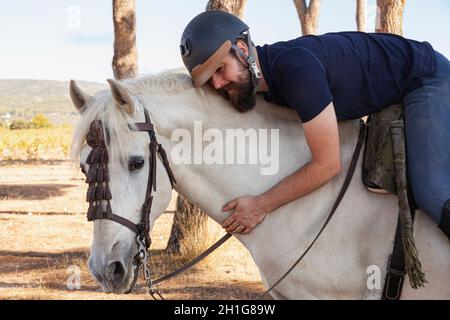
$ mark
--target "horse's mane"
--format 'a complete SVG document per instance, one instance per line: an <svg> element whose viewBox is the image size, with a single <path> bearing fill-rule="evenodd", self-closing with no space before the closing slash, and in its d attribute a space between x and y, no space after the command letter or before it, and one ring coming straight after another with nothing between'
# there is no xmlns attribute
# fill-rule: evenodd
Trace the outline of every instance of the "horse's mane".
<svg viewBox="0 0 450 320"><path fill-rule="evenodd" d="M178 68L180 69L167 70L158 74L144 75L140 78L124 80L125 81L120 82L125 86L134 94L139 94L144 92L152 92L160 90L173 91L188 89L193 87L192 80L191 78L184 68Z"/></svg>
<svg viewBox="0 0 450 320"><path fill-rule="evenodd" d="M116 160L126 161L127 154L124 151L129 144L140 135L133 135L133 131L129 130L128 123L136 122L123 111L121 113L118 108L114 108L115 103L110 90L103 90L96 94L93 98L89 100L82 113L80 120L74 131L71 152L71 158L76 164L79 160L81 150L85 144L85 139L92 122L97 119L102 121L103 125L107 125L109 134L111 141L108 146L108 152L113 160L112 163L117 162ZM174 92L193 88L192 80L186 70L180 68L152 75L147 75L134 79L128 79L119 82L124 86L134 95L139 95L144 93L161 91ZM291 121L295 119L298 121L297 117L292 115L293 110L267 103L259 96L258 105L254 112L265 114L269 119L284 119L284 121ZM211 97L215 96L220 98L220 94L208 86L205 86L200 89L205 96ZM227 117L228 122L242 117ZM220 99L216 103L229 103L224 100ZM232 108L230 104L230 112L239 113ZM139 100L134 102L139 105ZM210 119L213 121L214 117Z"/></svg>

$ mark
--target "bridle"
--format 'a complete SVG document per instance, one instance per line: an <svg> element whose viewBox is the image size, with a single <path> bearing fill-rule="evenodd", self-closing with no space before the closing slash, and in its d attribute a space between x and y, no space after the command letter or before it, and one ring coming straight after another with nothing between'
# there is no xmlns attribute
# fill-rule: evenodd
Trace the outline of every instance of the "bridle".
<svg viewBox="0 0 450 320"><path fill-rule="evenodd" d="M109 187L109 175L108 166L109 158L106 145L108 143L109 137L107 129L104 130L101 120L95 120L91 123L89 132L86 137L86 143L93 148L88 156L86 163L90 165L85 182L89 184L86 201L90 203L87 214L88 221L93 221L101 219L106 219L114 221L128 228L136 234L136 240L138 247L138 252L134 259L136 264L136 270L132 288L137 279L137 275L139 270L139 265L143 265L144 276L151 294L160 294L153 287L148 266L148 249L151 243L151 239L149 234L150 228L150 215L153 198L152 192L156 190L156 173L157 163L156 154L158 153L167 172L172 188L176 182L168 160L167 155L162 145L158 143L155 133L153 124L152 124L147 110L144 107L145 122L130 124L128 126L132 131L141 132L147 132L150 138L149 149L149 169L147 186L145 199L141 209L141 218L140 222L136 224L129 220L113 213L110 202L112 197Z"/></svg>
<svg viewBox="0 0 450 320"><path fill-rule="evenodd" d="M132 285L128 292L132 290L136 281L140 264L142 267L149 294L155 299L163 299L162 295L155 289L153 285L169 279L185 271L203 259L224 243L231 237L231 233L226 234L209 248L186 265L171 273L153 281L148 268L148 249L151 243L150 232L150 215L153 197L151 192L156 191L156 153L158 153L168 174L172 189L176 182L165 151L162 145L158 143L152 123L146 109L144 107L145 122L128 125L132 131L147 132L150 138L149 151L150 149L148 179L146 195L141 211L141 221L136 224L129 220L113 213L110 204L112 197L108 184L109 174L107 165L109 159L106 147L108 136L108 131L104 134L103 126L101 120L95 120L91 123L89 132L86 138L87 143L92 149L85 163L90 164L86 180L89 185L87 196L89 207L87 215L88 221L92 221L100 219L106 219L114 221L128 228L136 234L136 240L138 247L138 252L134 258L136 265L135 277ZM356 146L343 184L330 212L318 233L308 247L292 265L273 285L257 298L259 300L276 287L300 263L316 242L332 218L345 194L353 176L364 140L366 126L360 121L360 129ZM106 206L103 205L106 200Z"/></svg>

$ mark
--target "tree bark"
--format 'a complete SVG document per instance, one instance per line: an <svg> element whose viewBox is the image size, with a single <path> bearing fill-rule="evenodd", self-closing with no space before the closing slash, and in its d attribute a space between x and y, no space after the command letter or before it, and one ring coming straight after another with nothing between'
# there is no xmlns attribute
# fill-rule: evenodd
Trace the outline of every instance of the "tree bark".
<svg viewBox="0 0 450 320"><path fill-rule="evenodd" d="M357 26L357 30L363 32L367 31L366 30L366 11L365 13L366 5L366 0L356 0L357 2L356 18Z"/></svg>
<svg viewBox="0 0 450 320"><path fill-rule="evenodd" d="M121 80L127 78L134 78L138 73L136 39L136 25L135 0L113 0L113 7L114 37L114 54L112 64L113 72L116 79Z"/></svg>
<svg viewBox="0 0 450 320"><path fill-rule="evenodd" d="M242 19L245 9L247 2L247 0L209 0L206 7L205 11L214 10L220 10L228 12Z"/></svg>
<svg viewBox="0 0 450 320"><path fill-rule="evenodd" d="M376 32L389 33L397 34L402 35L403 14L406 3L406 0L377 0L377 4L378 8L377 13L377 19Z"/></svg>
<svg viewBox="0 0 450 320"><path fill-rule="evenodd" d="M302 35L317 34L318 19L320 6L320 0L310 0L308 5L306 4L306 0L293 0L300 20Z"/></svg>

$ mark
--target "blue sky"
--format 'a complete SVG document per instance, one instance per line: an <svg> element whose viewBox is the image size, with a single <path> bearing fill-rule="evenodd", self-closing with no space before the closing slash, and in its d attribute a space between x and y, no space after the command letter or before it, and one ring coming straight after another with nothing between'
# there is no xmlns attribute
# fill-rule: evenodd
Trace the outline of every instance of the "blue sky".
<svg viewBox="0 0 450 320"><path fill-rule="evenodd" d="M66 80L73 79L102 82L112 76L111 63L113 52L112 0L39 0L0 0L0 79L17 78ZM186 24L198 13L204 10L207 0L137 0L137 40L139 69L139 73L150 73L181 66L182 62L178 50L180 36ZM244 19L250 27L253 40L257 44L269 43L294 38L300 35L300 25L292 0L248 0ZM450 57L450 0L407 0L404 18L404 37L430 42L439 51ZM319 21L319 33L352 30L356 30L355 15L355 0L322 0ZM375 22L376 0L367 0L367 31L373 31Z"/></svg>

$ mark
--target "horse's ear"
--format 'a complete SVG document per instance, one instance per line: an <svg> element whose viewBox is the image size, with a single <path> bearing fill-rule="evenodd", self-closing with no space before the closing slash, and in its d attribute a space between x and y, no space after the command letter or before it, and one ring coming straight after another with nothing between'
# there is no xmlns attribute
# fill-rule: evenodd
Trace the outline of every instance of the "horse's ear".
<svg viewBox="0 0 450 320"><path fill-rule="evenodd" d="M135 108L133 100L128 90L119 82L115 80L111 79L107 79L108 84L109 83L112 93L113 97L115 100L119 108L122 109L130 115L133 115L135 112Z"/></svg>
<svg viewBox="0 0 450 320"><path fill-rule="evenodd" d="M83 112L86 106L88 101L92 98L91 96L83 92L82 91L78 86L74 80L70 80L70 96L75 107L80 114Z"/></svg>

